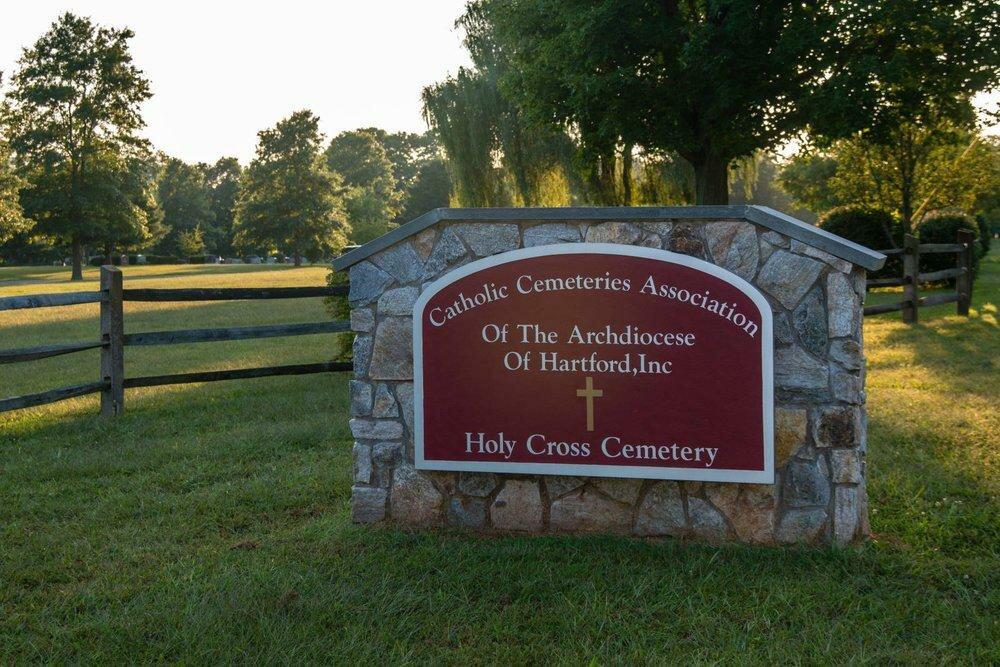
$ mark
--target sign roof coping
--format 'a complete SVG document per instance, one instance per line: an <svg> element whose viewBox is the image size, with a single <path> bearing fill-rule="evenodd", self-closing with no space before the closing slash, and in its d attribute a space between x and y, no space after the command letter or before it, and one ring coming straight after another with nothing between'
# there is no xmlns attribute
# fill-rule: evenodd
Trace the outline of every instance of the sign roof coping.
<svg viewBox="0 0 1000 667"><path fill-rule="evenodd" d="M639 207L578 207L438 208L430 211L365 244L350 250L333 261L333 269L338 270L346 269L391 246L440 222L545 222L582 221L605 222L613 221L632 222L647 222L671 220L708 220L733 219L746 220L797 240L869 270L876 270L882 267L886 259L885 255L809 224L769 207L754 205L703 205L697 206Z"/></svg>

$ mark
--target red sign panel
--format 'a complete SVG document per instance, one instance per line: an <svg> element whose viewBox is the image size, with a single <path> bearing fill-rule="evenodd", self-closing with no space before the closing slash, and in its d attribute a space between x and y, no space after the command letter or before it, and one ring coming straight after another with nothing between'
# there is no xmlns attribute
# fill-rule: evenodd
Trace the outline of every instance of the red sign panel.
<svg viewBox="0 0 1000 667"><path fill-rule="evenodd" d="M565 244L513 251L483 259L449 273L427 287L414 309L415 413L415 462L419 469L773 483L772 323L770 305L754 287L736 275L707 262L661 250L609 244Z"/></svg>

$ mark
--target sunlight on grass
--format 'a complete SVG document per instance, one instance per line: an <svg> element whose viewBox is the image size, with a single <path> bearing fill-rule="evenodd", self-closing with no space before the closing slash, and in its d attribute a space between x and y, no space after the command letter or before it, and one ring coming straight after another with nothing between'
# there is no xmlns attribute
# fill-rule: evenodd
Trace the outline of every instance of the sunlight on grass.
<svg viewBox="0 0 1000 667"><path fill-rule="evenodd" d="M0 662L252 662L597 663L786 662L791 655L803 662L996 663L1000 623L1000 475L998 471L1000 364L1000 257L996 252L983 263L971 318L955 317L953 305L921 310L919 326L904 326L896 313L866 319L869 413L868 465L875 541L858 551L777 549L609 538L475 536L450 530L423 533L352 526L347 510L351 473L345 375L317 375L130 390L123 418L100 419L94 396L0 417ZM330 354L332 335L128 350L129 374L315 361ZM327 317L319 298L288 301L126 305L127 331L317 320ZM126 274L150 287L323 284L324 268L246 267L228 274L213 267L146 267ZM0 313L0 348L93 337L97 330L95 306ZM4 392L41 389L95 377L97 354L84 354L0 368ZM14 269L16 280L42 280L45 291L79 288L60 271ZM39 285L0 285L0 295L39 292Z"/></svg>

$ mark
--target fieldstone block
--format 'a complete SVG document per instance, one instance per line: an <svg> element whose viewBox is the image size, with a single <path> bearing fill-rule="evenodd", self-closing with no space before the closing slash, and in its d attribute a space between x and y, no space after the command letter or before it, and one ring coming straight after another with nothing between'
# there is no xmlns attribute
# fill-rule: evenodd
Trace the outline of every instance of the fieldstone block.
<svg viewBox="0 0 1000 667"><path fill-rule="evenodd" d="M707 259L705 247L704 243L698 236L697 232L689 226L683 226L679 225L674 228L666 245L668 250L701 259Z"/></svg>
<svg viewBox="0 0 1000 667"><path fill-rule="evenodd" d="M859 444L860 418L855 408L849 407L822 408L818 414L815 434L816 446L846 448L855 447Z"/></svg>
<svg viewBox="0 0 1000 667"><path fill-rule="evenodd" d="M775 351L774 366L776 388L780 390L787 390L791 392L810 392L814 394L825 391L828 387L829 371L827 365L820 362L796 345L788 348L779 348Z"/></svg>
<svg viewBox="0 0 1000 667"><path fill-rule="evenodd" d="M727 537L728 529L725 520L720 512L708 502L700 498L694 497L688 497L688 509L692 533L700 538L712 541L721 541Z"/></svg>
<svg viewBox="0 0 1000 667"><path fill-rule="evenodd" d="M403 420L410 433L413 433L414 407L414 387L412 382L402 383L396 385L396 395L400 408Z"/></svg>
<svg viewBox="0 0 1000 667"><path fill-rule="evenodd" d="M349 273L350 285L348 298L352 306L363 305L377 298L393 280L393 277L369 261L362 261L350 268Z"/></svg>
<svg viewBox="0 0 1000 667"><path fill-rule="evenodd" d="M411 286L409 287L402 287L388 290L381 295L378 300L378 310L380 315L385 316L408 316L412 315L414 305L419 295L419 288Z"/></svg>
<svg viewBox="0 0 1000 667"><path fill-rule="evenodd" d="M848 544L854 541L858 531L859 523L858 491L856 487L850 486L840 486L836 488L835 495L833 530L834 540L839 544Z"/></svg>
<svg viewBox="0 0 1000 667"><path fill-rule="evenodd" d="M827 329L827 317L820 290L814 288L793 311L793 319L794 327L804 348L815 356L822 357L826 356L828 340Z"/></svg>
<svg viewBox="0 0 1000 667"><path fill-rule="evenodd" d="M839 484L859 484L862 480L861 452L857 449L853 448L851 449L835 449L830 451L830 463L832 475L832 482Z"/></svg>
<svg viewBox="0 0 1000 667"><path fill-rule="evenodd" d="M780 468L805 444L807 432L807 409L777 407L774 412L775 467Z"/></svg>
<svg viewBox="0 0 1000 667"><path fill-rule="evenodd" d="M435 228L431 227L420 232L412 240L413 247L421 261L426 261L433 249L436 232Z"/></svg>
<svg viewBox="0 0 1000 667"><path fill-rule="evenodd" d="M673 223L669 221L661 221L657 222L643 222L638 225L643 230L661 237L666 238L670 236L673 228Z"/></svg>
<svg viewBox="0 0 1000 667"><path fill-rule="evenodd" d="M408 283L418 279L423 273L423 263L413 246L410 242L401 242L382 251L373 256L372 260L378 267L401 283Z"/></svg>
<svg viewBox="0 0 1000 667"><path fill-rule="evenodd" d="M743 485L737 502L731 511L727 510L726 515L740 539L759 544L765 544L774 542L774 520L776 505L773 488L769 485Z"/></svg>
<svg viewBox="0 0 1000 667"><path fill-rule="evenodd" d="M373 348L373 337L368 335L357 335L354 340L352 349L353 369L356 377L363 377L367 376Z"/></svg>
<svg viewBox="0 0 1000 667"><path fill-rule="evenodd" d="M776 247L785 248L789 248L791 239L773 230L766 231L763 231L760 236L761 240L770 244Z"/></svg>
<svg viewBox="0 0 1000 667"><path fill-rule="evenodd" d="M354 471L354 481L361 484L370 484L372 475L372 451L370 447L366 445L355 443L353 447Z"/></svg>
<svg viewBox="0 0 1000 667"><path fill-rule="evenodd" d="M372 309L368 308L356 308L351 310L350 317L350 325L352 331L362 333L370 333L374 326L374 315Z"/></svg>
<svg viewBox="0 0 1000 667"><path fill-rule="evenodd" d="M787 317L783 312L772 310L773 332L774 339L777 344L789 345L795 341L792 333L792 328L789 323Z"/></svg>
<svg viewBox="0 0 1000 667"><path fill-rule="evenodd" d="M860 370L864 364L862 349L860 343L852 339L837 339L830 342L829 354L829 358L849 370Z"/></svg>
<svg viewBox="0 0 1000 667"><path fill-rule="evenodd" d="M751 280L756 272L758 263L759 251L756 231L750 223L735 221L733 222L722 222L705 225L704 233L712 256L716 264L733 272L746 280Z"/></svg>
<svg viewBox="0 0 1000 667"><path fill-rule="evenodd" d="M458 482L458 490L467 495L477 497L488 497L498 485L498 479L496 475L492 473L484 473L460 472Z"/></svg>
<svg viewBox="0 0 1000 667"><path fill-rule="evenodd" d="M575 225L563 223L556 223L552 224L542 224L524 229L524 247L532 247L571 242L580 242L582 237L580 229Z"/></svg>
<svg viewBox="0 0 1000 667"><path fill-rule="evenodd" d="M577 532L621 532L627 530L630 520L630 513L629 509L589 489L585 488L573 492L551 503L549 522L553 530Z"/></svg>
<svg viewBox="0 0 1000 667"><path fill-rule="evenodd" d="M640 235L639 229L635 225L625 222L605 222L590 226L587 230L586 235L586 241L590 243L600 243L633 244L639 239Z"/></svg>
<svg viewBox="0 0 1000 667"><path fill-rule="evenodd" d="M524 531L537 532L541 530L543 523L541 497L537 483L524 480L507 480L504 486L491 506L491 516L493 525L496 529L506 531Z"/></svg>
<svg viewBox="0 0 1000 667"><path fill-rule="evenodd" d="M377 442L372 449L372 456L373 460L383 465L391 465L399 461L402 457L403 445L399 442Z"/></svg>
<svg viewBox="0 0 1000 667"><path fill-rule="evenodd" d="M463 223L453 227L477 257L483 257L511 250L517 249L520 245L520 233L518 224L494 223Z"/></svg>
<svg viewBox="0 0 1000 667"><path fill-rule="evenodd" d="M356 380L351 380L349 384L350 402L350 414L353 416L369 416L372 410L373 402L371 385L367 382Z"/></svg>
<svg viewBox="0 0 1000 667"><path fill-rule="evenodd" d="M486 506L483 500L472 498L456 498L449 500L446 510L445 517L448 525L457 527L474 528L480 528L484 526L486 521Z"/></svg>
<svg viewBox="0 0 1000 667"><path fill-rule="evenodd" d="M783 497L785 504L791 507L825 506L828 502L830 497L830 484L825 462L821 457L813 461L791 460L785 469L783 489Z"/></svg>
<svg viewBox="0 0 1000 667"><path fill-rule="evenodd" d="M435 278L446 269L459 261L466 255L467 250L453 227L449 227L442 233L430 255L424 265L423 280Z"/></svg>
<svg viewBox="0 0 1000 667"><path fill-rule="evenodd" d="M399 411L391 392L386 384L379 384L375 394L372 411L372 416L379 419L390 418L394 418L399 416Z"/></svg>
<svg viewBox="0 0 1000 667"><path fill-rule="evenodd" d="M838 273L830 273L827 278L827 300L829 316L829 337L843 337L856 335L860 314L860 303L857 295L854 291L849 280L845 275Z"/></svg>
<svg viewBox="0 0 1000 667"><path fill-rule="evenodd" d="M353 435L356 439L377 440L389 440L401 438L403 434L403 430L402 426L398 421L392 420L376 420L368 419L354 418L349 421L349 425Z"/></svg>
<svg viewBox="0 0 1000 667"><path fill-rule="evenodd" d="M617 501L628 505L632 505L636 502L641 488L642 480L636 479L612 478L591 478L590 483L597 489L606 495Z"/></svg>
<svg viewBox="0 0 1000 667"><path fill-rule="evenodd" d="M384 319L378 326L375 335L370 367L370 376L377 380L413 380L412 335L412 318L393 317Z"/></svg>
<svg viewBox="0 0 1000 667"><path fill-rule="evenodd" d="M761 270L757 280L757 286L774 297L786 308L793 309L811 288L823 269L823 264L815 260L783 250L777 250L769 258Z"/></svg>
<svg viewBox="0 0 1000 667"><path fill-rule="evenodd" d="M853 374L845 372L840 372L833 375L831 381L832 394L836 400L852 404L859 404L864 402L861 379Z"/></svg>
<svg viewBox="0 0 1000 667"><path fill-rule="evenodd" d="M442 498L430 479L409 465L399 465L394 471L390 503L390 515L393 520L406 524L423 525L434 523L440 518Z"/></svg>
<svg viewBox="0 0 1000 667"><path fill-rule="evenodd" d="M658 249L662 249L662 245L663 243L660 237L654 234L645 234L636 244L643 247Z"/></svg>
<svg viewBox="0 0 1000 667"><path fill-rule="evenodd" d="M571 476L545 476L544 481L549 498L553 500L574 490L584 485L585 481L583 478Z"/></svg>
<svg viewBox="0 0 1000 667"><path fill-rule="evenodd" d="M352 488L351 505L352 520L356 523L368 524L382 521L386 515L386 504L387 494L386 490L381 488L363 487L356 486Z"/></svg>
<svg viewBox="0 0 1000 667"><path fill-rule="evenodd" d="M813 509L789 509L782 518L776 536L778 541L786 544L805 543L813 543L820 537L827 525L827 511L821 507Z"/></svg>
<svg viewBox="0 0 1000 667"><path fill-rule="evenodd" d="M634 530L636 534L643 536L657 536L668 535L679 536L684 533L686 523L682 498L678 483L671 481L663 481L655 483L650 487L638 508Z"/></svg>

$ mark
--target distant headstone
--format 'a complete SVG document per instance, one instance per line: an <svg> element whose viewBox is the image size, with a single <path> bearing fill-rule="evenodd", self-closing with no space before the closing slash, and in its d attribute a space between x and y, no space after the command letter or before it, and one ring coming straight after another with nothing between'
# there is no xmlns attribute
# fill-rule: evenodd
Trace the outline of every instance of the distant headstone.
<svg viewBox="0 0 1000 667"><path fill-rule="evenodd" d="M352 512L356 521L463 526L479 530L667 535L764 543L851 543L867 536L863 352L860 329L865 270L881 267L883 256L766 208L736 206L658 208L437 210L335 260L335 269L350 269L355 378L351 384L355 466Z"/></svg>

